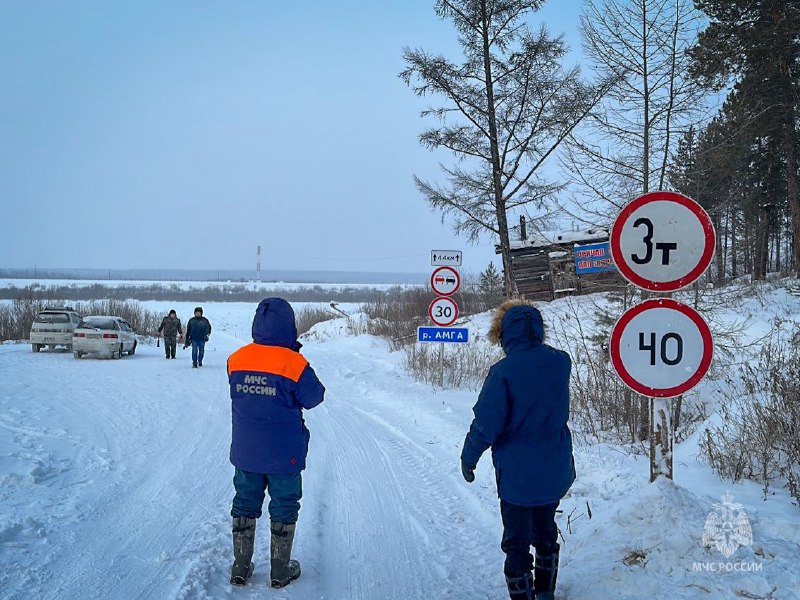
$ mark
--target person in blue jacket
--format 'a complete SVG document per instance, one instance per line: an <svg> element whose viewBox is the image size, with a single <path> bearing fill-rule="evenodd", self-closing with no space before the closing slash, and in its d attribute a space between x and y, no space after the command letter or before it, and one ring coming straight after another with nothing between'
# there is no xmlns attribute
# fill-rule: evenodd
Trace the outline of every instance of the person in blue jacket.
<svg viewBox="0 0 800 600"><path fill-rule="evenodd" d="M310 436L303 417L303 411L317 406L323 401L325 390L309 363L299 352L301 345L298 341L294 313L289 303L280 298L266 298L258 305L252 325L253 342L234 352L228 359L228 371L232 409L232 439L229 458L235 469L234 482L235 494L231 509L234 558L230 581L233 585L245 585L252 574L256 521L261 515L266 490L270 497L268 509L271 523L270 581L273 587L283 587L300 576L301 569L298 561L290 559L302 492L301 472L305 469Z"/></svg>
<svg viewBox="0 0 800 600"><path fill-rule="evenodd" d="M496 311L489 334L489 340L501 344L506 356L491 367L473 410L475 416L465 440L461 458L462 473L467 483L475 480L474 470L483 453L491 447L504 530L501 547L506 556L504 571L511 600L553 600L555 591L559 556L558 531L555 521L557 506L575 480L571 433L567 424L569 417L569 387L571 360L567 354L544 343L544 328L541 312L526 300L509 300ZM535 570L531 547L535 548Z"/></svg>
<svg viewBox="0 0 800 600"><path fill-rule="evenodd" d="M194 316L187 322L184 350L190 343L192 347L192 354L193 368L202 367L203 365L205 343L208 341L211 333L211 325L208 319L204 316L202 307L196 307L194 311Z"/></svg>

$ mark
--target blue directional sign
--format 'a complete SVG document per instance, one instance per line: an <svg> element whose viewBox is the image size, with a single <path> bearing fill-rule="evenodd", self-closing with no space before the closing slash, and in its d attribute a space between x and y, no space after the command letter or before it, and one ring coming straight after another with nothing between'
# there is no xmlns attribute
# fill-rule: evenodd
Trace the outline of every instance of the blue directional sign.
<svg viewBox="0 0 800 600"><path fill-rule="evenodd" d="M418 327L418 342L425 342L461 343L467 343L469 340L469 330L465 328L426 327Z"/></svg>

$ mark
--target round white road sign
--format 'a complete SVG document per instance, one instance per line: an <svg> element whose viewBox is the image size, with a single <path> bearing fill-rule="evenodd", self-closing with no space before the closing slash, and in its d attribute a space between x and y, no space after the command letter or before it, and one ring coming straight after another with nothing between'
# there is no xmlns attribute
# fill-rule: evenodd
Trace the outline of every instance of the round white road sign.
<svg viewBox="0 0 800 600"><path fill-rule="evenodd" d="M443 266L436 269L433 273L430 281L431 287L436 294L440 296L452 296L459 288L461 282L459 273L455 268L448 266Z"/></svg>
<svg viewBox="0 0 800 600"><path fill-rule="evenodd" d="M651 299L632 307L621 316L612 330L610 352L612 363L617 373L625 384L636 392L649 397L667 398L683 394L697 384L707 372L712 360L713 342L710 329L700 314L691 307L671 299Z"/></svg>
<svg viewBox="0 0 800 600"><path fill-rule="evenodd" d="M614 261L620 273L633 284L645 289L655 291L674 291L691 284L703 274L710 264L714 253L715 243L714 227L709 216L701 206L687 197L673 192L659 191L646 194L634 200L624 207L614 223L611 234L611 250Z"/></svg>
<svg viewBox="0 0 800 600"><path fill-rule="evenodd" d="M459 312L457 303L451 297L438 297L429 305L429 316L432 322L436 325L444 327L450 326L457 320Z"/></svg>

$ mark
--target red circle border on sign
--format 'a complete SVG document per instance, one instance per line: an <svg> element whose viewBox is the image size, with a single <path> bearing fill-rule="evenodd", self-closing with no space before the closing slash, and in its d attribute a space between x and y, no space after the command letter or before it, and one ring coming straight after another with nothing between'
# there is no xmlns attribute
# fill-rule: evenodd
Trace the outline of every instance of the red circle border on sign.
<svg viewBox="0 0 800 600"><path fill-rule="evenodd" d="M668 398L678 396L693 388L707 373L713 357L713 339L708 325L698 312L687 305L668 298L647 300L628 309L618 320L612 330L609 352L614 369L625 384L634 391L645 396L659 398ZM680 385L663 389L652 388L644 385L635 380L625 368L620 355L620 346L622 333L631 320L643 312L655 308L666 308L675 310L687 316L697 327L700 332L704 345L703 356L697 370L690 378Z"/></svg>
<svg viewBox="0 0 800 600"><path fill-rule="evenodd" d="M461 283L461 279L460 275L457 270L453 267L447 266L441 266L434 270L431 276L430 283L432 290L440 297L449 297L455 294L459 290ZM439 272L445 270L451 271L456 274L457 282L456 286L452 292L446 293L441 292L437 290L434 284L435 277Z"/></svg>
<svg viewBox="0 0 800 600"><path fill-rule="evenodd" d="M629 281L638 287L653 291L667 292L678 290L696 281L706 270L710 265L713 258L716 238L713 224L707 212L696 202L681 194L667 191L656 191L647 193L633 200L623 208L613 225L610 240L612 257L620 273ZM692 212L701 223L705 236L705 248L698 265L686 275L673 281L663 282L655 282L644 278L636 274L625 261L621 249L620 239L622 227L634 211L651 202L656 201L669 201L678 203Z"/></svg>
<svg viewBox="0 0 800 600"><path fill-rule="evenodd" d="M429 306L428 312L430 320L437 326L443 327L447 327L453 324L458 319L459 315L459 311L457 303L451 298L447 296L439 296L433 300ZM452 320L446 323L439 324L434 320L433 313L433 307L435 303L440 300L445 300L449 301L452 305L454 310L454 316Z"/></svg>

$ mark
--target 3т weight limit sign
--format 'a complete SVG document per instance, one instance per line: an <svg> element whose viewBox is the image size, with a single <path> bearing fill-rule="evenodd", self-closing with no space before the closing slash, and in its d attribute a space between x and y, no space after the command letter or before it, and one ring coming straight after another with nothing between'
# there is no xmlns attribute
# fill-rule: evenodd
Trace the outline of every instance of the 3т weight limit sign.
<svg viewBox="0 0 800 600"><path fill-rule="evenodd" d="M660 191L643 195L624 207L614 224L611 235L612 256L621 274L633 284L646 290L661 292L676 291L696 281L710 265L715 250L715 232L708 214L694 201L677 193ZM646 300L627 310L616 323L611 334L610 354L613 366L623 382L637 393L654 398L668 398L683 394L696 385L708 371L713 356L713 342L709 326L695 309L669 298Z"/></svg>
<svg viewBox="0 0 800 600"><path fill-rule="evenodd" d="M613 226L611 234L611 250L614 261L619 271L628 281L641 288L652 291L665 292L675 291L690 284L699 278L709 266L713 257L715 245L715 236L713 224L706 211L695 202L683 195L671 192L660 191L646 194L634 200L624 207Z"/></svg>

